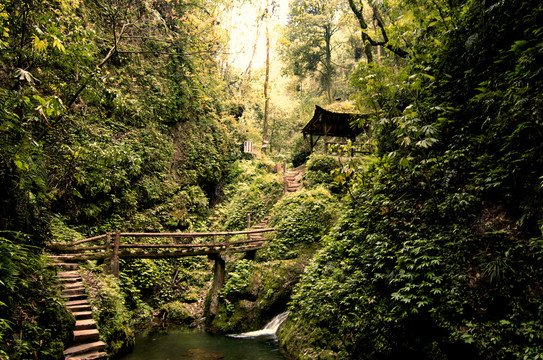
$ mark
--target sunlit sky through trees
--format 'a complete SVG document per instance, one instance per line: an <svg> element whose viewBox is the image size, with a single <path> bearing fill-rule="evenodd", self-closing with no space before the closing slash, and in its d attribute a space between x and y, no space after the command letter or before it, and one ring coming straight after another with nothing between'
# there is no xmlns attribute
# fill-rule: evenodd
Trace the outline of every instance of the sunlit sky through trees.
<svg viewBox="0 0 543 360"><path fill-rule="evenodd" d="M226 25L231 36L230 47L230 61L234 67L245 70L249 63L251 58L257 34L258 33L257 47L252 64L252 69L257 69L265 66L266 53L265 20L261 19L259 24L258 18L262 15L266 6L266 0L254 1L254 4L246 4L239 8L233 10L231 14L223 14L223 19L222 23ZM275 57L276 44L280 26L286 22L289 8L288 9L289 0L276 0L274 10L270 20L271 59ZM270 5L273 0L269 0Z"/></svg>

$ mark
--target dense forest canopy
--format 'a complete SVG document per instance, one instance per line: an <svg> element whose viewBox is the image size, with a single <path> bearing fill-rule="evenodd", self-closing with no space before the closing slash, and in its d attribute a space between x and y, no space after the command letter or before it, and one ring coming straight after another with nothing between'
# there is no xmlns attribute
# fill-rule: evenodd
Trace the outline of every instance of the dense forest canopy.
<svg viewBox="0 0 543 360"><path fill-rule="evenodd" d="M250 68L260 37L265 36L264 25L285 2L174 0L0 0L0 344L0 358L58 358L69 322L63 315L42 251L47 242L72 240L119 229L154 232L244 228L247 214L262 218L271 210L281 228L267 257L294 257L304 252L299 244L321 245L291 298L289 318L278 336L283 347L297 358L394 358L401 355L435 359L538 359L543 355L543 296L541 262L543 258L543 117L543 6L539 1L291 0L282 28L272 27L266 36L277 46L269 68ZM308 164L307 194L281 200L281 185L270 171L285 159L296 164L306 161L309 146L298 131L311 116L315 105L350 100L346 107L371 116L363 124L367 157L350 158L348 144L338 159L313 156ZM167 284L169 274L182 268L205 271L205 264L196 261L151 263L146 261L127 263L117 294L132 294L131 307L162 306L169 300L181 301L181 287L156 293L152 283ZM253 6L257 32L242 40L253 55L246 69L234 67L229 16L243 6ZM257 149L266 137L271 148L254 166L242 160L254 157L243 153L243 141L252 140ZM301 209L331 215L313 225ZM345 204L338 219L330 214L334 202ZM202 283L206 280L187 271L185 276ZM300 231L318 233L318 237L307 238Z"/></svg>

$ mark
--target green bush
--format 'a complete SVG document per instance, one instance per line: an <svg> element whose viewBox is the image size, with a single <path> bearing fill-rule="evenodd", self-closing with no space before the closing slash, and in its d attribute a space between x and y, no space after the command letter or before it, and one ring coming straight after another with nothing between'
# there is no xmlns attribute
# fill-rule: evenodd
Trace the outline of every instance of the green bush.
<svg viewBox="0 0 543 360"><path fill-rule="evenodd" d="M320 240L327 232L334 223L336 218L340 212L338 210L339 204L337 200L331 195L329 191L322 187L318 187L312 190L302 191L283 197L280 201L276 203L272 211L272 216L270 220L270 225L276 228L275 236L262 256L271 259L285 259L297 257L302 252L312 247L311 245L315 243L320 246Z"/></svg>
<svg viewBox="0 0 543 360"><path fill-rule="evenodd" d="M309 158L307 165L306 172L304 176L304 180L308 187L313 187L318 185L323 184L333 187L333 183L334 177L332 174L333 171L340 168L341 164L339 162L336 157L327 155L313 154Z"/></svg>
<svg viewBox="0 0 543 360"><path fill-rule="evenodd" d="M177 323L186 323L195 320L187 304L179 301L175 301L173 302L167 303L161 306L159 315L162 319Z"/></svg>
<svg viewBox="0 0 543 360"><path fill-rule="evenodd" d="M101 338L107 345L106 350L110 357L117 357L130 351L133 347L135 343L135 335L133 329L132 312L128 309L125 299L125 295L121 289L120 284L118 279L111 275L105 275L101 273L96 274L88 270L84 270L84 281L88 287L89 299L91 305L93 309L93 315L100 333Z"/></svg>
<svg viewBox="0 0 543 360"><path fill-rule="evenodd" d="M251 220L253 224L259 221L268 214L275 202L282 196L284 189L283 183L279 175L267 172L273 163L268 161L264 162L259 162L241 161L236 164L232 170L231 179L232 183L225 189L224 202L216 207L212 226L214 229L233 230L243 230L247 228L248 215L251 215Z"/></svg>
<svg viewBox="0 0 543 360"><path fill-rule="evenodd" d="M35 248L20 244L27 241L25 235L10 233L9 236L15 238L19 244L0 236L0 358L7 360L12 359L60 359L65 346L71 339L74 320L73 316L67 311L61 298L57 277L48 262Z"/></svg>

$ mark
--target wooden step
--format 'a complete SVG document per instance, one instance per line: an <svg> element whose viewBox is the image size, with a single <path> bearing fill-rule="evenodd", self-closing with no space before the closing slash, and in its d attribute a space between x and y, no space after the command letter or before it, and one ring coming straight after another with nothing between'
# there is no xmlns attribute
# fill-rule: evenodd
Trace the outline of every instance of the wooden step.
<svg viewBox="0 0 543 360"><path fill-rule="evenodd" d="M64 356L68 357L69 356L75 356L81 354L83 354L93 352L97 352L101 351L105 349L106 345L104 342L100 341L95 341L97 342L93 342L79 345L73 346L69 348L64 351Z"/></svg>
<svg viewBox="0 0 543 360"><path fill-rule="evenodd" d="M75 321L75 325L74 330L80 330L95 329L96 327L96 322L92 319L84 319L80 320Z"/></svg>
<svg viewBox="0 0 543 360"><path fill-rule="evenodd" d="M66 288L62 290L62 294L67 295L85 295L85 288L83 287L74 287L70 288Z"/></svg>
<svg viewBox="0 0 543 360"><path fill-rule="evenodd" d="M84 293L74 294L66 294L64 293L60 296L64 299L69 300L67 301L83 300L87 298L87 295L83 292Z"/></svg>
<svg viewBox="0 0 543 360"><path fill-rule="evenodd" d="M68 307L72 306L85 305L89 305L89 303L87 299L84 299L80 300L74 300L66 302L66 306Z"/></svg>
<svg viewBox="0 0 543 360"><path fill-rule="evenodd" d="M88 329L86 330L74 330L73 335L73 339L74 343L81 343L99 341L99 333L98 329Z"/></svg>
<svg viewBox="0 0 543 360"><path fill-rule="evenodd" d="M103 352L94 352L90 353L86 353L74 356L66 357L65 360L89 360L106 359L107 357L107 353Z"/></svg>
<svg viewBox="0 0 543 360"><path fill-rule="evenodd" d="M92 311L80 311L76 312L73 312L73 316L74 316L76 320L91 319L92 319Z"/></svg>
<svg viewBox="0 0 543 360"><path fill-rule="evenodd" d="M73 277L69 278L60 278L58 279L61 284L64 285L72 283L81 281L81 277Z"/></svg>
<svg viewBox="0 0 543 360"><path fill-rule="evenodd" d="M57 263L56 265L67 271L74 270L75 270L78 268L79 264L77 263L69 263L63 262L65 263Z"/></svg>
<svg viewBox="0 0 543 360"><path fill-rule="evenodd" d="M70 289L75 288L84 287L84 286L83 282L79 281L75 282L69 283L67 283L63 285L65 289Z"/></svg>
<svg viewBox="0 0 543 360"><path fill-rule="evenodd" d="M62 271L57 274L58 277L61 278L80 278L81 276L80 277L79 271L74 270L71 270L67 271Z"/></svg>
<svg viewBox="0 0 543 360"><path fill-rule="evenodd" d="M78 305L66 306L67 309L73 312L80 312L87 311L91 311L91 308L90 304L86 304L82 305Z"/></svg>

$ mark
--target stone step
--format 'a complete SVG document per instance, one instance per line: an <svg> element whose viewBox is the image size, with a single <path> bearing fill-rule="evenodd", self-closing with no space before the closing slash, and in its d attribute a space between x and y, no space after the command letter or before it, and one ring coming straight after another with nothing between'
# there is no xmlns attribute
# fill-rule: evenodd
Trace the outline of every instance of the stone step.
<svg viewBox="0 0 543 360"><path fill-rule="evenodd" d="M65 289L71 289L75 288L84 287L84 286L83 282L79 281L75 282L69 283L63 285Z"/></svg>
<svg viewBox="0 0 543 360"><path fill-rule="evenodd" d="M67 294L63 293L61 296L62 298L68 300L66 301L83 300L87 298L87 295L83 292L84 293L74 294Z"/></svg>
<svg viewBox="0 0 543 360"><path fill-rule="evenodd" d="M95 341L97 342L93 342L79 345L73 346L69 348L64 351L64 356L68 357L69 356L76 356L82 354L93 352L99 352L105 349L106 345L104 342L100 341Z"/></svg>
<svg viewBox="0 0 543 360"><path fill-rule="evenodd" d="M83 287L73 287L69 288L66 288L62 290L62 294L65 295L85 295L85 288Z"/></svg>
<svg viewBox="0 0 543 360"><path fill-rule="evenodd" d="M90 353L86 353L74 356L66 357L65 360L89 360L106 359L107 357L107 353L103 352L94 352Z"/></svg>
<svg viewBox="0 0 543 360"><path fill-rule="evenodd" d="M92 319L83 319L81 320L77 320L75 323L74 331L75 330L81 330L94 329L96 328L96 324L94 320Z"/></svg>
<svg viewBox="0 0 543 360"><path fill-rule="evenodd" d="M91 319L92 319L92 311L80 311L76 312L73 312L73 316L74 316L76 320Z"/></svg>
<svg viewBox="0 0 543 360"><path fill-rule="evenodd" d="M68 263L65 262L61 263L57 263L56 265L67 271L74 270L75 270L78 268L79 264L77 263Z"/></svg>
<svg viewBox="0 0 543 360"><path fill-rule="evenodd" d="M74 330L73 335L73 339L74 343L86 343L90 342L99 341L99 333L98 329L89 329L85 330Z"/></svg>
<svg viewBox="0 0 543 360"><path fill-rule="evenodd" d="M83 305L78 305L66 306L67 309L73 312L77 312L90 311L92 310L90 304L85 304Z"/></svg>
<svg viewBox="0 0 543 360"><path fill-rule="evenodd" d="M70 278L79 277L80 279L80 275L78 271L74 270L70 270L68 271L62 271L57 274L58 277L61 278Z"/></svg>
<svg viewBox="0 0 543 360"><path fill-rule="evenodd" d="M89 305L89 303L87 299L84 299L80 300L74 300L66 302L66 306L68 307L73 306L85 305Z"/></svg>

